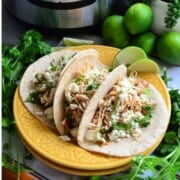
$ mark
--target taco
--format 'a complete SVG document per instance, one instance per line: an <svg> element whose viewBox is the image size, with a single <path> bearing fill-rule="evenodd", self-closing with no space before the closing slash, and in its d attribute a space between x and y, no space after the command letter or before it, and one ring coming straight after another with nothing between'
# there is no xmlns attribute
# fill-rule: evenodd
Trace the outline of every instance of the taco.
<svg viewBox="0 0 180 180"><path fill-rule="evenodd" d="M55 94L53 108L55 125L60 134L61 139L66 140L64 141L76 140L78 129L82 116L91 98L95 92L101 84L105 79L108 74L109 74L107 66L99 62L99 60L91 57L92 56L88 56L81 61L76 62L73 67L69 68L64 74L60 81Z"/></svg>
<svg viewBox="0 0 180 180"><path fill-rule="evenodd" d="M119 80L118 75L120 72L115 69L97 91L92 98L86 110L83 115L79 128L77 140L79 145L87 150L104 154L114 156L122 157L135 155L143 152L154 145L164 134L168 125L169 114L165 102L156 88L146 81L139 78L135 75L131 74L131 76Z"/></svg>
<svg viewBox="0 0 180 180"><path fill-rule="evenodd" d="M98 53L92 49L87 50L78 51L72 50L63 50L52 53L45 56L39 59L28 67L23 76L21 80L19 89L20 95L24 104L30 112L42 122L51 128L55 128L53 113L53 103L55 91L59 81L68 68L71 68L75 62L85 58L90 54L91 58L98 59Z"/></svg>

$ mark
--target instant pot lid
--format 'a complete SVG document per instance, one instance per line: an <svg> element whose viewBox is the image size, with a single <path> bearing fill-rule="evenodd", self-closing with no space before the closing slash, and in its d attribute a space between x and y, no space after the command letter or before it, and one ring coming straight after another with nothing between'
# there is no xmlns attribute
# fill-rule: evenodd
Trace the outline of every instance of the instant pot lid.
<svg viewBox="0 0 180 180"><path fill-rule="evenodd" d="M9 12L19 19L31 24L49 28L58 28L67 29L82 28L92 26L97 24L101 21L107 16L109 15L112 0L13 0L15 1L10 0L6 0L6 5Z"/></svg>

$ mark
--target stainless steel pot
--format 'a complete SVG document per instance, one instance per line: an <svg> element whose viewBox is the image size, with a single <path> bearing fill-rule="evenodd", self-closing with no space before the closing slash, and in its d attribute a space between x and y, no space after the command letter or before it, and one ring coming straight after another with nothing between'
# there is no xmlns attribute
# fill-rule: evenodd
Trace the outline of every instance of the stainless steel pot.
<svg viewBox="0 0 180 180"><path fill-rule="evenodd" d="M12 0L6 0L7 7L11 14L24 21L31 24L45 27L56 28L61 28L65 29L78 28L86 27L95 25L109 15L112 0Z"/></svg>

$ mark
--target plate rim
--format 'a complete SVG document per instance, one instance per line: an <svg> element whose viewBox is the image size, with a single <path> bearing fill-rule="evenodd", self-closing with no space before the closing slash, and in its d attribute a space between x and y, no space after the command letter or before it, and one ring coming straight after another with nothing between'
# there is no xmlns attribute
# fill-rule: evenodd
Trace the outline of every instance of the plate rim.
<svg viewBox="0 0 180 180"><path fill-rule="evenodd" d="M127 171L129 168L130 170L131 164L129 163L122 166L119 166L117 167L104 170L105 169L99 170L84 170L72 168L60 165L47 159L39 154L31 147L27 143L22 137L21 139L26 148L32 153L34 157L43 163L50 167L54 169L62 172L71 174L75 175L86 176L105 175L109 175L109 174L125 171Z"/></svg>

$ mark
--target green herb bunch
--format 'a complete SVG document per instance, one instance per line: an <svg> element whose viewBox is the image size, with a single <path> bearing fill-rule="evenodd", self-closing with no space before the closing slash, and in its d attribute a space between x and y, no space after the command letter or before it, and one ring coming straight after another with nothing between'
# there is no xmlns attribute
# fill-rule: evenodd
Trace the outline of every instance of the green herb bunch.
<svg viewBox="0 0 180 180"><path fill-rule="evenodd" d="M170 123L168 127L167 131L163 140L158 148L157 147L156 154L159 156L165 156L172 152L176 147L180 145L180 89L170 89L169 92L170 97L171 101L171 108L172 108L171 112ZM165 68L163 71L163 73L162 78L168 87L168 81L172 80L168 78L167 77L167 73Z"/></svg>
<svg viewBox="0 0 180 180"><path fill-rule="evenodd" d="M3 133L8 132L6 133L8 142L3 144L2 153L2 167L9 169L14 172L18 173L18 178L20 171L28 170L21 167L19 163L17 164L13 159L13 152L17 153L16 154L18 160L22 155L19 155L19 145L20 144L16 143L15 148L12 144L13 138L16 135L15 130L13 113L12 106L13 98L15 91L24 72L28 65L32 63L40 57L50 52L51 52L51 47L46 43L42 39L42 35L38 32L34 30L29 30L21 37L19 43L15 46L12 47L5 45L2 46L2 121ZM27 158L27 155L23 155L24 157L22 158Z"/></svg>
<svg viewBox="0 0 180 180"><path fill-rule="evenodd" d="M164 157L158 157L153 155L151 156L137 156L134 158L133 159L133 165L131 170L128 175L123 175L120 177L114 178L111 180L144 180L142 179L149 180L147 179L156 180L175 180L176 178L176 174L180 169L180 146L176 147L168 156Z"/></svg>
<svg viewBox="0 0 180 180"><path fill-rule="evenodd" d="M49 45L42 41L42 35L38 32L34 30L27 31L20 39L19 43L15 46L14 47L10 47L6 45L3 45L2 50L2 117L2 127L4 128L13 129L14 119L13 120L12 105L12 101L14 94L16 88L22 75L29 64L30 64L36 60L40 57L50 52L51 52L51 48Z"/></svg>
<svg viewBox="0 0 180 180"><path fill-rule="evenodd" d="M178 18L180 18L180 0L172 0L172 1L168 3L168 6L167 17L165 17L164 21L166 25L166 28L173 28L177 23Z"/></svg>

